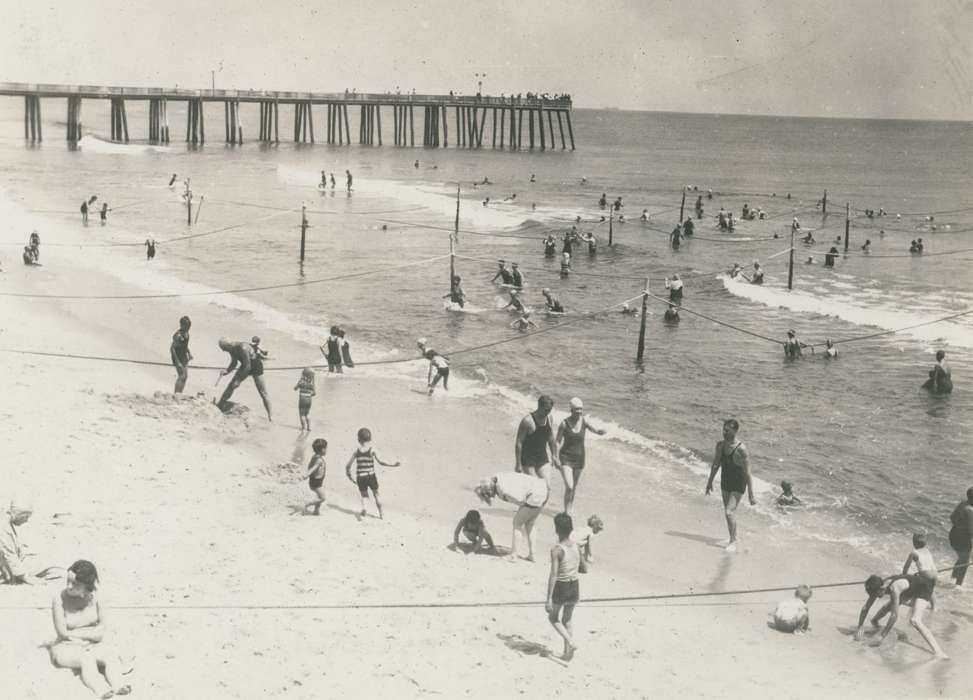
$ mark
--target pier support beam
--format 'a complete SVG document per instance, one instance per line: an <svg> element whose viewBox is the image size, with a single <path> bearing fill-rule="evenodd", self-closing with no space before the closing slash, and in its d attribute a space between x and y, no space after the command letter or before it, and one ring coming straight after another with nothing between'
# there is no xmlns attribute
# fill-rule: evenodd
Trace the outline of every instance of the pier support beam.
<svg viewBox="0 0 973 700"><path fill-rule="evenodd" d="M111 141L121 141L127 143L129 139L127 125L127 119L125 109L125 102L123 98L111 98Z"/></svg>
<svg viewBox="0 0 973 700"><path fill-rule="evenodd" d="M448 147L448 111L444 103L441 107L441 114L443 130L443 148Z"/></svg>
<svg viewBox="0 0 973 700"><path fill-rule="evenodd" d="M499 145L500 149L504 149L504 139L505 121L506 109L501 106L500 113L500 143Z"/></svg>
<svg viewBox="0 0 973 700"><path fill-rule="evenodd" d="M575 151L575 142L574 140L570 112L566 112L565 115L567 122L571 145L571 149Z"/></svg>
<svg viewBox="0 0 973 700"><path fill-rule="evenodd" d="M556 111L559 128L560 138L562 146L562 150L566 149L563 125L562 121L561 110Z"/></svg>
<svg viewBox="0 0 973 700"><path fill-rule="evenodd" d="M75 143L81 139L82 130L81 119L81 97L69 97L67 104L66 139L69 142Z"/></svg>

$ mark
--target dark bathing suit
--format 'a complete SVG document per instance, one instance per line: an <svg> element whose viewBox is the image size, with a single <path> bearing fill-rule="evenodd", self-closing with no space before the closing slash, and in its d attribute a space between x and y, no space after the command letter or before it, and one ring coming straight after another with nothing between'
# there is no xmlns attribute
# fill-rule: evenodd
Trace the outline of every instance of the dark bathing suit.
<svg viewBox="0 0 973 700"><path fill-rule="evenodd" d="M581 431L575 432L572 430L567 420L562 423L564 429L563 436L563 444L560 450L560 457L561 463L576 469L583 469L585 465L585 453L584 434L586 429L582 418Z"/></svg>
<svg viewBox="0 0 973 700"><path fill-rule="evenodd" d="M736 493L742 494L746 492L747 485L744 469L735 462L733 456L742 443L738 443L729 454L725 453L725 445L721 445L721 468L722 472L721 481L721 490L725 492Z"/></svg>
<svg viewBox="0 0 973 700"><path fill-rule="evenodd" d="M521 453L521 464L526 467L540 467L548 463L547 447L552 431L549 414L542 425L538 426L533 414L529 414L535 425L535 430L524 438Z"/></svg>
<svg viewBox="0 0 973 700"><path fill-rule="evenodd" d="M908 581L909 587L900 594L900 604L907 604L917 599L921 599L930 602L935 588L935 583L917 574L912 574L908 575L895 577L889 584L895 581L903 578Z"/></svg>
<svg viewBox="0 0 973 700"><path fill-rule="evenodd" d="M372 447L365 451L358 448L355 453L356 465L356 482L359 488L360 493L363 497L367 495L368 488L372 489L373 493L377 493L378 489L378 484L375 472L374 459Z"/></svg>
<svg viewBox="0 0 973 700"><path fill-rule="evenodd" d="M189 361L189 333L180 330L174 333L172 341L172 352L182 365L187 365Z"/></svg>

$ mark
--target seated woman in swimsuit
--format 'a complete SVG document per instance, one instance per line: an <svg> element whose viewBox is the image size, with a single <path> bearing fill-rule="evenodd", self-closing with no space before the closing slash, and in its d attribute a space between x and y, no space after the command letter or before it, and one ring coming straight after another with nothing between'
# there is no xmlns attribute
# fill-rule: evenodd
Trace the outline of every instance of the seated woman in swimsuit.
<svg viewBox="0 0 973 700"><path fill-rule="evenodd" d="M98 575L95 566L87 560L77 560L68 569L66 587L55 595L52 602L53 621L58 638L50 647L51 659L55 666L79 671L82 682L96 695L103 698L130 694L131 686L123 682L121 662L116 652L104 642L107 630L105 610L100 603L96 594ZM99 666L104 669L104 678L99 672Z"/></svg>

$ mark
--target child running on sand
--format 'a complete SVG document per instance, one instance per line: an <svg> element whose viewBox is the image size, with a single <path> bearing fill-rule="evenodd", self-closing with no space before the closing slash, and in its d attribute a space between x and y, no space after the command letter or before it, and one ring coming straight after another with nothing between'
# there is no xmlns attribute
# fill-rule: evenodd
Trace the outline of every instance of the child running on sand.
<svg viewBox="0 0 973 700"><path fill-rule="evenodd" d="M378 497L379 488L375 468L375 463L389 467L399 467L401 462L388 463L381 460L377 452L371 444L372 435L368 428L360 428L357 434L359 445L346 464L346 475L350 481L357 484L361 498L361 507L360 516L364 518L367 514L366 505L370 488L378 511L379 519L383 518L383 509ZM356 478L351 478L351 468L354 463L356 467Z"/></svg>
<svg viewBox="0 0 973 700"><path fill-rule="evenodd" d="M809 614L807 603L812 594L811 587L802 584L795 589L793 597L781 601L777 606L773 615L774 619L774 626L778 631L796 634L804 634L809 629Z"/></svg>
<svg viewBox="0 0 973 700"><path fill-rule="evenodd" d="M313 454L307 468L306 474L310 490L317 496L318 500L307 503L304 508L305 513L309 507L313 506L312 514L316 516L320 515L320 508L325 500L323 484L326 473L326 467L325 456L328 444L326 439L318 438L313 441L312 446Z"/></svg>
<svg viewBox="0 0 973 700"><path fill-rule="evenodd" d="M299 392L299 399L298 406L301 431L310 431L309 413L312 402L312 398L316 395L315 386L315 376L312 368L308 367L303 370L299 381L293 389Z"/></svg>
<svg viewBox="0 0 973 700"><path fill-rule="evenodd" d="M459 549L459 538L460 532L472 543L472 547L464 553L470 553L479 554L482 550L482 544L487 544L489 554L497 554L492 538L488 532L478 510L470 510L458 523L454 532L453 549Z"/></svg>
<svg viewBox="0 0 973 700"><path fill-rule="evenodd" d="M586 571L586 563L577 544L571 540L573 525L571 517L565 513L558 513L554 518L555 529L559 542L551 548L551 566L548 582L545 608L551 624L564 641L563 660L570 661L578 647L573 639L571 622L574 608L579 601L579 583L578 574Z"/></svg>

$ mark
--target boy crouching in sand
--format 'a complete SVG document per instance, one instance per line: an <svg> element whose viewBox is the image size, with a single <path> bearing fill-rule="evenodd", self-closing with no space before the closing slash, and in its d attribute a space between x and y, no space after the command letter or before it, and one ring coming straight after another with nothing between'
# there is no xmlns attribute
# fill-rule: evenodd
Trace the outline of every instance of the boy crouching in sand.
<svg viewBox="0 0 973 700"><path fill-rule="evenodd" d="M459 536L461 532L472 544L471 548L464 553L470 553L479 554L482 550L482 545L487 544L489 554L497 554L492 537L488 532L478 510L470 510L458 523L454 532L453 549L459 549Z"/></svg>
<svg viewBox="0 0 973 700"><path fill-rule="evenodd" d="M346 474L349 480L357 484L361 498L361 507L360 516L365 517L367 513L366 507L369 488L371 490L378 512L379 518L383 518L382 506L378 497L379 488L375 468L376 463L389 467L399 467L401 462L388 463L381 460L377 452L371 444L372 435L368 428L361 428L356 435L360 446L352 455L346 465ZM351 478L351 468L354 463L356 467L356 478Z"/></svg>
<svg viewBox="0 0 973 700"><path fill-rule="evenodd" d="M309 487L317 496L319 500L306 503L304 511L313 506L312 514L316 516L320 514L320 508L326 499L323 489L323 484L326 473L326 463L324 458L327 448L327 442L324 438L314 439L312 446L313 454L307 468L307 474Z"/></svg>
<svg viewBox="0 0 973 700"><path fill-rule="evenodd" d="M795 589L793 597L784 600L779 603L774 613L774 626L778 631L797 634L803 634L807 632L809 627L809 614L807 603L812 594L811 587L802 584Z"/></svg>

